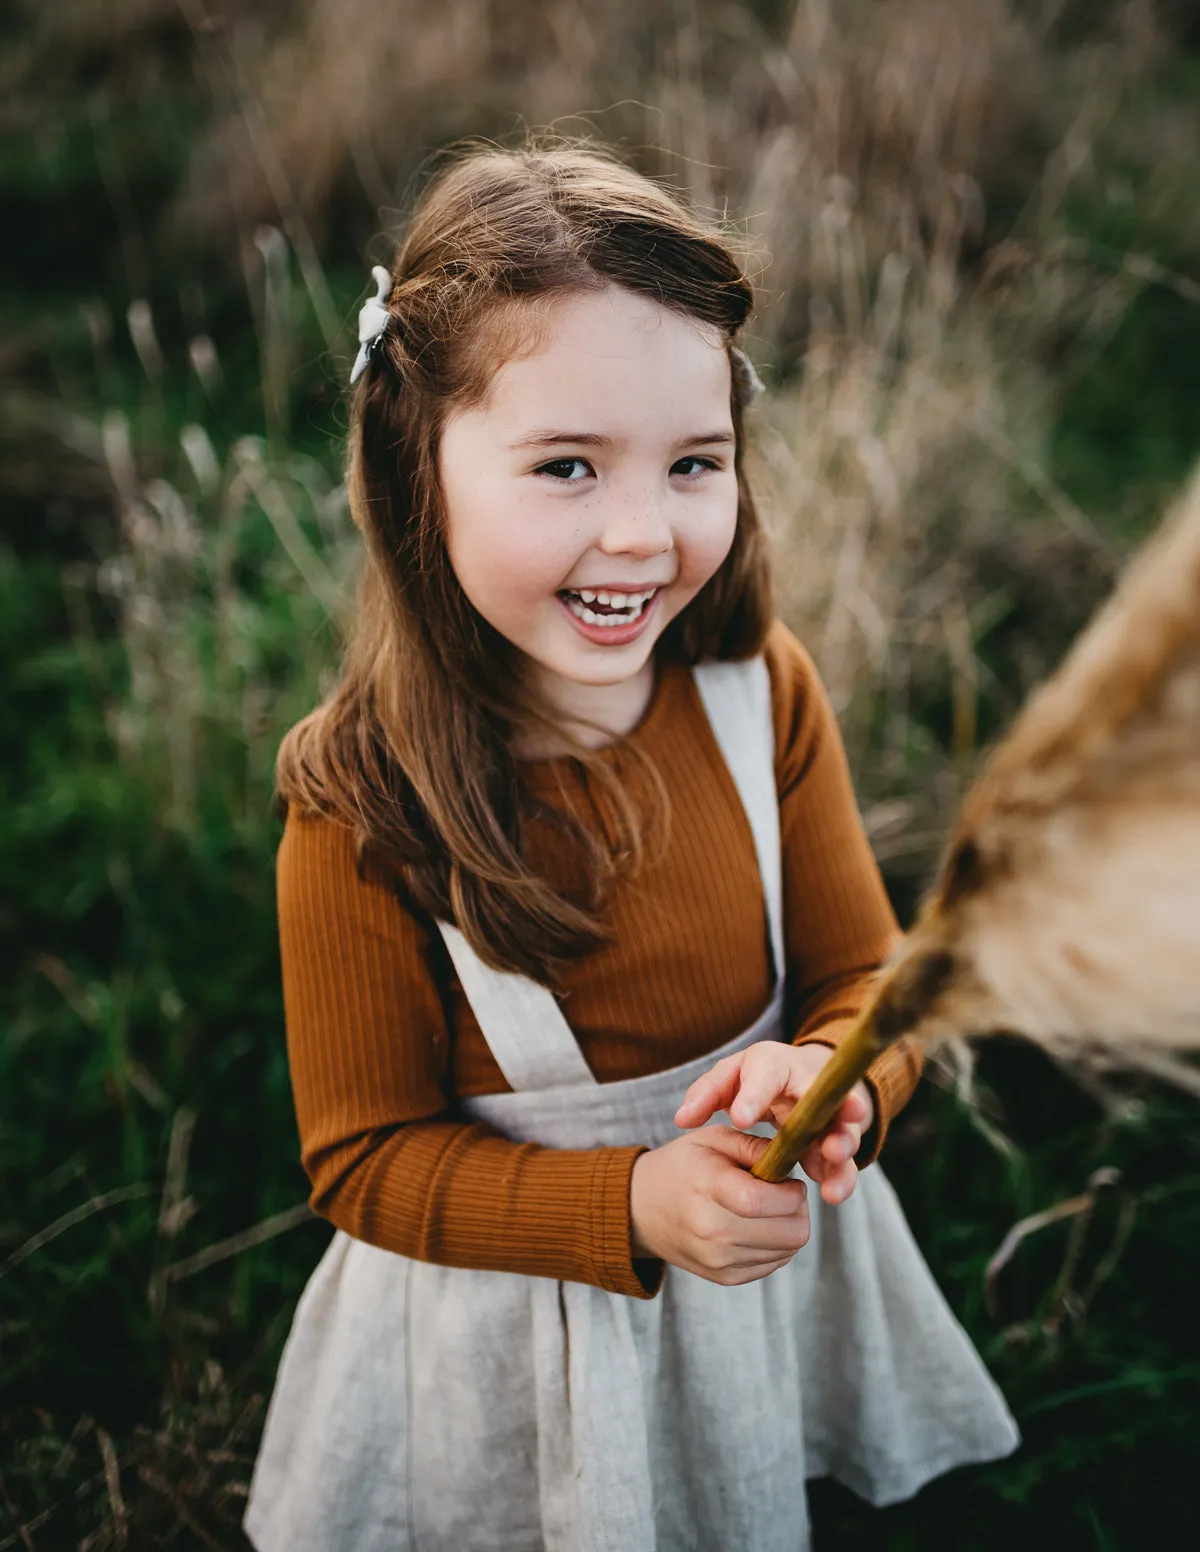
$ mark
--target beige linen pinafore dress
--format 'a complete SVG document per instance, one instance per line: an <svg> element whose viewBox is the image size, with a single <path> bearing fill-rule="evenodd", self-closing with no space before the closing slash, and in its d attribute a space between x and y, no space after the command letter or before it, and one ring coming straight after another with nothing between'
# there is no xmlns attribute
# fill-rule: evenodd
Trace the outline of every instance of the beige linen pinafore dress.
<svg viewBox="0 0 1200 1552"><path fill-rule="evenodd" d="M876 1505L901 1500L950 1467L1005 1456L1019 1439L1002 1397L935 1285L879 1166L864 1172L850 1201L829 1209L811 1192L812 1239L785 1269L745 1286L726 1289L668 1265L660 1295L641 1301L579 1283L422 1264L337 1233L301 1298L278 1374L244 1524L258 1552L730 1552L805 1552L809 1539L803 1479L830 1474ZM720 1057L759 1040L784 1038L781 862L769 682L762 659L696 669L697 688L750 822L763 882L775 974L774 995L756 1023L718 1051L666 1073L601 1085L593 1077L552 994L526 978L486 968L453 926L441 929L482 1032L514 1092L472 1099L463 1108L511 1138L570 1148L664 1143L679 1135L672 1118L685 1089Z"/></svg>

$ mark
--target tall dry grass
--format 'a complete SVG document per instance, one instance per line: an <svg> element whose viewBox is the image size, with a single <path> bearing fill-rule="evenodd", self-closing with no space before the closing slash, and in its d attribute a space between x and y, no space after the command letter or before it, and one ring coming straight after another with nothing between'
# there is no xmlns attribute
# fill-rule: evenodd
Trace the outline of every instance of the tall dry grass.
<svg viewBox="0 0 1200 1552"><path fill-rule="evenodd" d="M329 626L339 616L345 574L353 559L345 494L317 462L298 455L269 457L262 439L242 436L221 461L202 425L187 423L179 433L184 479L141 478L124 416L113 412L103 422L101 447L119 504L120 549L99 566L95 584L114 612L127 678L106 685L110 732L121 761L152 803L161 826L192 835L212 820L196 787L201 780L217 785L222 819L243 836L263 831L280 731L303 713L331 672ZM268 531L275 543L265 554L250 540L255 585L246 587L248 526Z"/></svg>
<svg viewBox="0 0 1200 1552"><path fill-rule="evenodd" d="M280 429L289 371L286 288L292 271L335 355L350 348L320 259L347 187L391 228L432 145L457 134L535 124L606 135L740 229L756 261L764 302L752 346L775 389L762 416L762 454L774 495L784 610L812 646L842 716L877 847L895 867L921 871L981 735L979 639L996 615L982 572L998 553L1018 572L1050 544L1062 564L1101 584L1115 561L1107 541L1046 474L1042 443L1049 419L1037 353L1067 322L1078 338L1106 330L1146 279L1128 257L1101 281L1064 237L1057 219L1075 181L1091 177L1110 120L1160 62L1167 41L1151 5L1131 0L1095 8L1088 40L1073 49L1055 46L1064 4L1007 1L895 0L887 5L798 0L783 13L707 0L650 12L623 0L583 9L559 0L541 10L457 0L436 8L362 0L313 0L302 9L230 6L221 25L204 0L180 5L218 112L193 157L172 215L179 227L212 243L237 233L261 329L267 420ZM914 739L913 697L939 676L948 680L953 708L948 740ZM121 15L134 32L155 16L154 0L129 0ZM69 24L88 37L97 13L80 5ZM324 563L292 544L310 584ZM1047 519L1027 536L1012 515L1023 510ZM990 205L1020 197L1005 230ZM193 702L185 692L171 699L177 717ZM124 511L130 490L113 478Z"/></svg>
<svg viewBox="0 0 1200 1552"><path fill-rule="evenodd" d="M226 706L238 705L255 782L281 722L247 710L264 689L228 677L241 600L227 578L232 512L250 498L277 536L269 588L305 590L324 619L337 612L334 583L352 566L354 537L326 520L339 499L333 485L313 496L314 466L297 482L287 407L301 364L296 319L309 312L337 373L350 355L348 319L335 300L329 264L347 257L335 221L348 207L385 258L412 188L437 144L467 132L517 136L525 124L607 136L742 234L763 301L750 344L773 390L759 415L760 460L773 499L783 611L812 647L842 719L873 842L894 875L923 875L976 752L1052 663L1054 649L1023 649L1016 683L995 681L981 651L1027 582L1060 576L1080 622L1116 567L1114 545L1049 476L1045 442L1054 411L1044 357L1099 348L1146 285L1200 288L1134 252L1090 253L1063 217L1076 192L1095 195L1123 134L1146 168L1146 199L1166 198L1200 113L1156 117L1138 106L1141 89L1165 63L1171 35L1150 0L1104 0L1079 36L1066 0L793 1L782 8L704 0L648 10L627 0L585 8L553 0L535 13L513 1L452 0L432 10L406 0L313 0L299 8L240 0L125 0L103 7L80 1L41 21L42 45L85 52L106 40L127 88L145 80L157 27L182 30L212 109L164 217L189 243L238 255L258 333L265 439L260 462L200 424L188 428L183 449L208 447L203 481L189 453L146 485L137 467L146 424L82 437L121 514L122 550L101 569L128 644L133 697L114 715L122 749L164 740L173 814L188 812L184 773ZM134 296L126 322L149 385L161 399L163 363L147 301ZM211 640L181 626L190 586L211 614ZM193 340L190 365L201 379L219 372L210 340ZM295 705L316 691L313 659L299 672ZM931 697L950 702L938 729L923 712Z"/></svg>

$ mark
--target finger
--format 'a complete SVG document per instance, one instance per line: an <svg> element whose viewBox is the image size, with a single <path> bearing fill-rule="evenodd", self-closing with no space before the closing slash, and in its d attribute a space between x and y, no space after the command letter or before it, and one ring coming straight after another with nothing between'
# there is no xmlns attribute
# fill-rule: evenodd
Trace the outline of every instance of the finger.
<svg viewBox="0 0 1200 1552"><path fill-rule="evenodd" d="M821 1184L843 1165L839 1162L829 1160L825 1155L822 1141L817 1141L801 1156L800 1165L804 1173L815 1183Z"/></svg>
<svg viewBox="0 0 1200 1552"><path fill-rule="evenodd" d="M769 1147L769 1140L725 1125L707 1126L696 1138L696 1143L725 1159L730 1160L745 1172L751 1170Z"/></svg>
<svg viewBox="0 0 1200 1552"><path fill-rule="evenodd" d="M858 1148L852 1137L838 1132L835 1137L824 1137L813 1144L800 1160L802 1170L813 1182L823 1185L843 1175L849 1167L858 1170L853 1161Z"/></svg>
<svg viewBox="0 0 1200 1552"><path fill-rule="evenodd" d="M848 1199L855 1187L858 1174L857 1166L852 1161L849 1161L829 1175L821 1185L820 1194L823 1201L832 1206L839 1205Z"/></svg>
<svg viewBox="0 0 1200 1552"><path fill-rule="evenodd" d="M848 1161L833 1162L826 1158L821 1145L814 1145L801 1160L801 1167L806 1175L821 1188L820 1194L823 1200L828 1200L825 1189L829 1183L838 1179L852 1164Z"/></svg>
<svg viewBox="0 0 1200 1552"><path fill-rule="evenodd" d="M742 1220L789 1217L803 1210L807 1196L807 1187L803 1181L789 1180L773 1183L758 1180L741 1168L733 1167L723 1161L723 1167L719 1167L712 1182L711 1193L713 1200L728 1212Z"/></svg>
<svg viewBox="0 0 1200 1552"><path fill-rule="evenodd" d="M760 1280L787 1266L793 1259L793 1255L788 1255L781 1258L729 1270L718 1278L709 1279L718 1281L724 1286L739 1286L753 1281Z"/></svg>
<svg viewBox="0 0 1200 1552"><path fill-rule="evenodd" d="M774 1269L790 1260L798 1252L794 1247L781 1250L756 1250L740 1246L726 1263L723 1270L732 1271L742 1268L749 1270L758 1269L763 1270Z"/></svg>
<svg viewBox="0 0 1200 1552"><path fill-rule="evenodd" d="M776 1099L787 1092L794 1074L788 1059L792 1049L772 1042L750 1048L742 1068L737 1093L728 1107L730 1118L736 1126L750 1127L767 1115Z"/></svg>
<svg viewBox="0 0 1200 1552"><path fill-rule="evenodd" d="M832 1164L840 1164L855 1156L861 1143L862 1129L857 1123L843 1124L831 1130L820 1140L819 1147L823 1157Z"/></svg>
<svg viewBox="0 0 1200 1552"><path fill-rule="evenodd" d="M807 1243L811 1232L811 1220L806 1204L802 1209L788 1216L751 1219L729 1216L725 1221L725 1233L723 1237L726 1259L731 1263L756 1258L793 1254Z"/></svg>
<svg viewBox="0 0 1200 1552"><path fill-rule="evenodd" d="M761 1279L786 1266L793 1258L792 1253L781 1256L771 1256L733 1263L725 1266L713 1266L690 1258L679 1263L684 1269L709 1281L724 1286L737 1286Z"/></svg>
<svg viewBox="0 0 1200 1552"><path fill-rule="evenodd" d="M835 1117L835 1125L855 1124L864 1129L869 1126L873 1118L873 1106L867 1086L860 1081L850 1092L840 1107Z"/></svg>
<svg viewBox="0 0 1200 1552"><path fill-rule="evenodd" d="M675 1123L682 1128L690 1128L702 1125L713 1115L727 1108L738 1088L741 1065L746 1053L742 1052L723 1059L690 1086L675 1114Z"/></svg>

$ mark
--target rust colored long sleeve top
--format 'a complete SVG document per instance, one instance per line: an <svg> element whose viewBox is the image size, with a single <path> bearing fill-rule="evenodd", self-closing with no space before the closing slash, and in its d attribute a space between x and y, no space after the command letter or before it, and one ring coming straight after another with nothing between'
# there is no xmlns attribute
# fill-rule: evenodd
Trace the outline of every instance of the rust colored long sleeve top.
<svg viewBox="0 0 1200 1552"><path fill-rule="evenodd" d="M277 856L278 906L289 1061L313 1208L352 1236L413 1258L586 1282L637 1297L654 1292L658 1278L630 1256L630 1176L639 1148L562 1150L512 1142L458 1112L458 1100L508 1088L468 1005L434 923L408 909L387 885L359 874L350 830L291 810ZM601 1083L654 1073L715 1050L752 1023L770 998L771 972L763 895L749 825L687 669L666 667L632 740L658 767L671 801L666 844L638 876L614 884L609 905L613 940L575 961L563 978L564 1010L592 1072ZM768 640L783 862L787 1027L796 1042L837 1043L864 999L870 978L895 943L896 925L860 821L835 720L812 663L794 636L777 623ZM907 1101L919 1077L919 1056L903 1045L882 1056L868 1075L877 1117L859 1163L877 1154L890 1120ZM550 803L572 801L561 764L531 762L526 779ZM538 837L552 867L554 837Z"/></svg>

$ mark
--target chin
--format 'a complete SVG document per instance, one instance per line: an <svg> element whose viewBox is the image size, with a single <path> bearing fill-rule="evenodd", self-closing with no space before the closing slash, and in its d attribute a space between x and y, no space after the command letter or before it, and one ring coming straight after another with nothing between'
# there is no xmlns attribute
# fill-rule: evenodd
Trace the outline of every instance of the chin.
<svg viewBox="0 0 1200 1552"><path fill-rule="evenodd" d="M550 662L542 660L542 667L562 679L573 683L598 687L613 686L626 682L643 670L653 651L641 650L641 643L637 643L639 651L619 657L613 656L596 663L583 658Z"/></svg>

